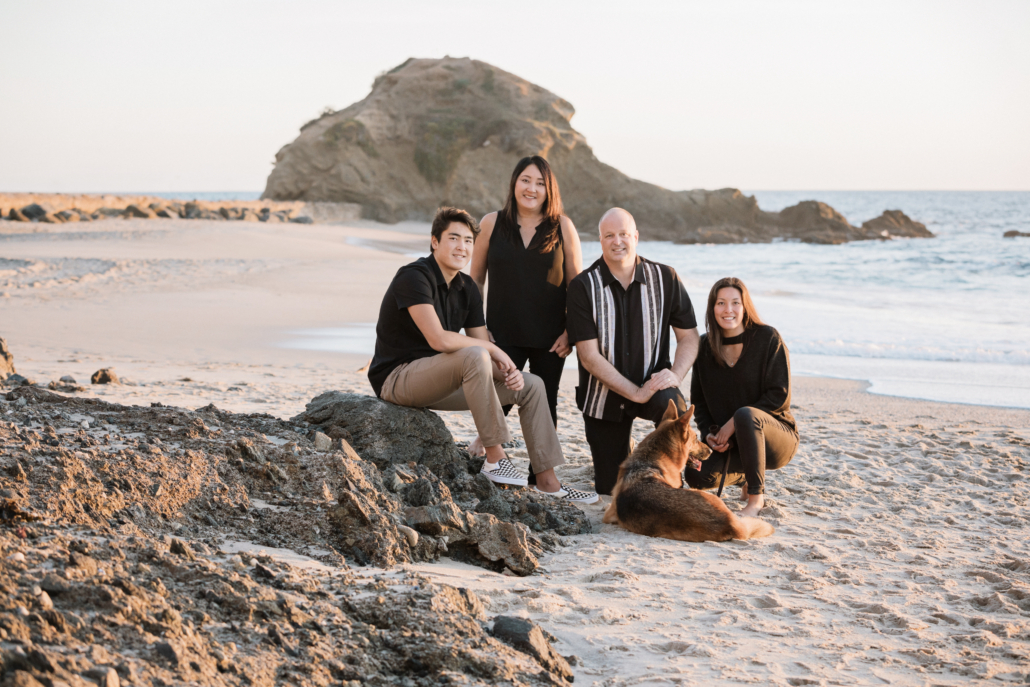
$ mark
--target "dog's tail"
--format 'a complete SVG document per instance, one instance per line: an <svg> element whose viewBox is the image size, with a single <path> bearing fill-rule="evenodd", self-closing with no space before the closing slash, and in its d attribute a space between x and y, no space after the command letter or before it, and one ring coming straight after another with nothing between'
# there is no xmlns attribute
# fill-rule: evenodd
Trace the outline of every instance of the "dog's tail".
<svg viewBox="0 0 1030 687"><path fill-rule="evenodd" d="M771 524L759 518L753 517L735 517L735 539L743 540L771 536L775 531Z"/></svg>

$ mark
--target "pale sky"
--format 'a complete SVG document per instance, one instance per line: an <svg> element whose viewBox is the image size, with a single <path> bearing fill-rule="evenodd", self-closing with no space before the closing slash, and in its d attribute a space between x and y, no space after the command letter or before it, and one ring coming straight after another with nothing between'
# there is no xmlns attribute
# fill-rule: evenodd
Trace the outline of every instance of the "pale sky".
<svg viewBox="0 0 1030 687"><path fill-rule="evenodd" d="M327 105L339 109L365 97L375 76L411 57L470 56L526 78L570 101L578 111L572 123L588 140L599 158L632 176L673 189L713 188L830 190L895 189L1030 190L1030 0L960 2L799 1L537 2L432 1L291 2L0 0L0 191L81 192L262 191L275 153Z"/></svg>

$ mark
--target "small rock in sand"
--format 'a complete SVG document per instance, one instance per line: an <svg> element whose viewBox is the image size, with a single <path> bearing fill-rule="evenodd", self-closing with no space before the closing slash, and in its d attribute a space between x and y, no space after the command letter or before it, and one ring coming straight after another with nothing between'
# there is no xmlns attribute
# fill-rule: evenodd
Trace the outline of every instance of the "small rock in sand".
<svg viewBox="0 0 1030 687"><path fill-rule="evenodd" d="M543 667L548 671L557 674L571 682L575 676L567 660L555 651L541 629L529 620L510 616L498 616L495 620L493 631L494 636L532 657Z"/></svg>
<svg viewBox="0 0 1030 687"><path fill-rule="evenodd" d="M113 368L101 368L91 376L91 384L120 384L119 376L115 372Z"/></svg>
<svg viewBox="0 0 1030 687"><path fill-rule="evenodd" d="M77 384L75 378L69 375L63 375L59 381L66 384Z"/></svg>
<svg viewBox="0 0 1030 687"><path fill-rule="evenodd" d="M0 380L3 380L16 373L13 356L8 347L6 340L0 336Z"/></svg>

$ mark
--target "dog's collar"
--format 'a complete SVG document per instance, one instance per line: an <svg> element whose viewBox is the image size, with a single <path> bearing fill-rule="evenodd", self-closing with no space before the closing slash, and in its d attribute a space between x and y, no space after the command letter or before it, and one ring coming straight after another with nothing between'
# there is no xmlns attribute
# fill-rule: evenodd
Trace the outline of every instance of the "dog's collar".
<svg viewBox="0 0 1030 687"><path fill-rule="evenodd" d="M725 346L739 344L743 343L745 334L746 333L742 333L738 335L733 337L724 337L721 344Z"/></svg>

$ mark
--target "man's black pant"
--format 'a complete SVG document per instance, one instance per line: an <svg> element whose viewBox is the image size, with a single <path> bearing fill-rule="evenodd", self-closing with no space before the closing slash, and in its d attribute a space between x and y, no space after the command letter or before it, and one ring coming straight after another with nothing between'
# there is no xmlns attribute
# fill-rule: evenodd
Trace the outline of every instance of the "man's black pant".
<svg viewBox="0 0 1030 687"><path fill-rule="evenodd" d="M619 467L629 454L633 420L639 418L651 421L657 426L668 408L669 400L675 401L679 413L685 412L689 406L678 388L670 388L655 393L647 403L641 404L626 402L624 406L624 418L620 421L606 421L584 416L586 438L591 449L595 473L595 491L599 494L610 495L617 481Z"/></svg>
<svg viewBox="0 0 1030 687"><path fill-rule="evenodd" d="M718 487L726 459L729 463L726 485L747 484L748 494L765 494L765 471L778 469L788 464L798 449L799 435L787 425L764 411L751 407L742 407L734 415L734 446L724 453L713 453L706 461L702 462L700 471L694 470L688 465L685 471L685 477L688 485L696 489L713 489Z"/></svg>

